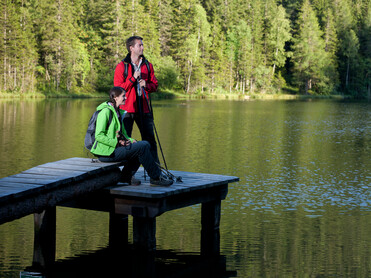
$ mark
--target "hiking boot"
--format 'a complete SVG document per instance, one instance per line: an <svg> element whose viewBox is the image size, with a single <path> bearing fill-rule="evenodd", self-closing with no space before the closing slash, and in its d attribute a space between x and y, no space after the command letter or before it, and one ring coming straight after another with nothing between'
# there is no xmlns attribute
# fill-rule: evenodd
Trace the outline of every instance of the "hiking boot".
<svg viewBox="0 0 371 278"><path fill-rule="evenodd" d="M122 183L127 183L129 185L137 186L141 184L141 181L139 180L134 178L134 177L133 175L130 179L123 177L120 179L121 184Z"/></svg>
<svg viewBox="0 0 371 278"><path fill-rule="evenodd" d="M150 179L150 185L155 187L158 186L165 186L165 187L169 186L173 184L173 180L171 179L167 176L161 173L160 177L157 179Z"/></svg>
<svg viewBox="0 0 371 278"><path fill-rule="evenodd" d="M139 179L135 179L135 178L133 175L129 184L135 186L137 186L141 184L141 181Z"/></svg>

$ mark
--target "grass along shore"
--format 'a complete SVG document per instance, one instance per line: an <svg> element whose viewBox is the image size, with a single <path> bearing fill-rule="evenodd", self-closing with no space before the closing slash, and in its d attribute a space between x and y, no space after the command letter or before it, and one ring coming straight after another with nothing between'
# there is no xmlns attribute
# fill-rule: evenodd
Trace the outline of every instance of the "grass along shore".
<svg viewBox="0 0 371 278"><path fill-rule="evenodd" d="M227 92L223 93L205 93L207 92L200 93L186 94L180 91L168 91L167 90L150 94L153 100L166 99L202 99L225 100L241 100L245 101L250 100L284 100L307 99L352 99L352 96L340 95L304 95L298 94L278 93L274 94L258 93L251 94L247 93L243 94L238 92L232 93ZM0 99L10 99L55 98L106 98L108 94L96 92L87 94L85 93L67 93L61 92L55 93L55 92L47 94L38 92L22 93L8 93L0 92Z"/></svg>

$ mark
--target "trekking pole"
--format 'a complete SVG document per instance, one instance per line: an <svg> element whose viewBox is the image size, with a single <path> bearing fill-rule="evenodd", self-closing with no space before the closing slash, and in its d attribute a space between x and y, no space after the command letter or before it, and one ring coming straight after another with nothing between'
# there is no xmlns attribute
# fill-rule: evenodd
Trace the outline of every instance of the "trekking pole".
<svg viewBox="0 0 371 278"><path fill-rule="evenodd" d="M156 135L157 140L160 148L161 153L164 163L166 170L168 170L168 169L165 158L162 148L157 131L154 121L154 119L152 105L150 105L148 100L147 95L142 86L141 88L147 103L148 108L150 111L152 117L154 130Z"/></svg>
<svg viewBox="0 0 371 278"><path fill-rule="evenodd" d="M141 101L142 96L142 92L141 87L139 83L139 81L141 78L141 72L139 76L137 79L137 96L138 106L140 121L140 125L141 135L143 131L143 118L142 103L142 99ZM140 73L140 68L142 61L142 59L141 58L138 67L139 67L139 71Z"/></svg>
<svg viewBox="0 0 371 278"><path fill-rule="evenodd" d="M140 121L140 130L142 135L144 131L143 121L143 117L142 102L141 97L142 99L142 92L141 87L139 83L139 81L141 78L141 73L137 79L137 96L138 106ZM139 67L139 71L140 73L140 68L142 61L142 59L141 58L138 67ZM144 180L146 180L146 172L144 168Z"/></svg>

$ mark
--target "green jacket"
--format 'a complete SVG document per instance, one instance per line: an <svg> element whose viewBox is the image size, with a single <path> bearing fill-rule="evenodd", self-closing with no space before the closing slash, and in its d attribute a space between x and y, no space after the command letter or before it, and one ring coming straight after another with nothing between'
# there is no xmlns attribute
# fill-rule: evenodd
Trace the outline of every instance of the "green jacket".
<svg viewBox="0 0 371 278"><path fill-rule="evenodd" d="M96 110L101 110L98 115L96 120L95 141L91 150L94 155L105 156L110 156L114 151L118 144L117 131L120 130L127 139L133 142L132 138L128 137L125 129L120 122L117 114L113 106L109 105L107 101L98 106ZM126 111L119 109L122 120ZM110 113L114 114L113 115L111 123L109 126L107 126L109 121Z"/></svg>

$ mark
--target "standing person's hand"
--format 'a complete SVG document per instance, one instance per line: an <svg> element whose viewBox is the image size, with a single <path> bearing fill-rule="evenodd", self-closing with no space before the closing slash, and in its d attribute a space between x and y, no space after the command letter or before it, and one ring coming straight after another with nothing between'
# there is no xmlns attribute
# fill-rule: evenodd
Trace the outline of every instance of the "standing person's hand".
<svg viewBox="0 0 371 278"><path fill-rule="evenodd" d="M135 71L133 75L135 79L139 79L138 78L140 75L140 71L138 70L139 71Z"/></svg>
<svg viewBox="0 0 371 278"><path fill-rule="evenodd" d="M146 81L142 79L141 80L140 78L139 83L141 87L145 87L146 85Z"/></svg>

